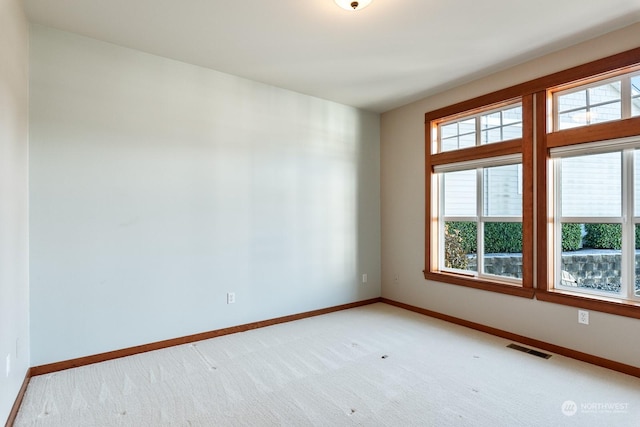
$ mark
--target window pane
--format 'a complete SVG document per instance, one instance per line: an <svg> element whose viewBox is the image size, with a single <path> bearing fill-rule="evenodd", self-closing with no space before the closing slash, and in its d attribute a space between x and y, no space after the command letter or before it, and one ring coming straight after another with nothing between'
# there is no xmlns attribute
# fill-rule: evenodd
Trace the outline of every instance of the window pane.
<svg viewBox="0 0 640 427"><path fill-rule="evenodd" d="M449 124L440 126L440 134L442 139L448 138L453 136L457 136L459 132L458 131L458 124L456 123L451 123L453 124Z"/></svg>
<svg viewBox="0 0 640 427"><path fill-rule="evenodd" d="M476 146L475 133L472 133L470 134L461 135L459 139L459 148L466 148Z"/></svg>
<svg viewBox="0 0 640 427"><path fill-rule="evenodd" d="M475 169L471 170L443 173L444 186L444 216L460 216L473 217L477 216L476 203L476 177L477 171Z"/></svg>
<svg viewBox="0 0 640 427"><path fill-rule="evenodd" d="M621 217L621 152L609 153L571 157L561 159L561 215L565 217Z"/></svg>
<svg viewBox="0 0 640 427"><path fill-rule="evenodd" d="M519 178L519 164L496 167L485 168L483 172L484 198L484 207L483 212L485 216L522 216L522 196L521 181Z"/></svg>
<svg viewBox="0 0 640 427"><path fill-rule="evenodd" d="M640 95L640 75L636 76L631 77L631 95L633 96Z"/></svg>
<svg viewBox="0 0 640 427"><path fill-rule="evenodd" d="M585 289L603 291L613 294L620 294L621 288L621 265L622 257L620 248L622 236L621 224L585 224L586 234L583 240L585 249L562 253L561 260L561 270L559 279L560 285ZM565 240L564 231L567 224L563 224L563 245Z"/></svg>
<svg viewBox="0 0 640 427"><path fill-rule="evenodd" d="M522 122L522 106L517 107L508 109L503 111L503 125L512 124L518 122Z"/></svg>
<svg viewBox="0 0 640 427"><path fill-rule="evenodd" d="M466 120L440 125L439 130L441 145L441 152L456 150L462 148L472 147L476 145L475 128L475 118L471 118Z"/></svg>
<svg viewBox="0 0 640 427"><path fill-rule="evenodd" d="M475 118L472 118L459 122L459 130L460 134L471 133L475 133Z"/></svg>
<svg viewBox="0 0 640 427"><path fill-rule="evenodd" d="M482 132L482 143L490 143L502 141L503 139L501 132L501 128L493 128L495 129L486 130Z"/></svg>
<svg viewBox="0 0 640 427"><path fill-rule="evenodd" d="M634 176L633 180L634 192L634 216L640 216L640 150L634 150Z"/></svg>
<svg viewBox="0 0 640 427"><path fill-rule="evenodd" d="M619 101L621 98L621 85L620 80L616 82L608 83L600 86L589 88L589 104L592 105L614 101Z"/></svg>
<svg viewBox="0 0 640 427"><path fill-rule="evenodd" d="M487 115L483 115L481 118L481 123L482 129L484 129L496 127L500 127L502 124L501 116L501 112L499 111Z"/></svg>
<svg viewBox="0 0 640 427"><path fill-rule="evenodd" d="M583 108L587 106L586 95L586 90L582 90L577 92L565 94L558 96L558 111L561 112Z"/></svg>
<svg viewBox="0 0 640 427"><path fill-rule="evenodd" d="M557 98L558 109L556 117L558 118L558 124L557 128L561 130L575 127L621 119L622 118L621 89L621 81L609 83L571 93L559 95Z"/></svg>
<svg viewBox="0 0 640 427"><path fill-rule="evenodd" d="M477 260L475 255L477 247L477 224L474 222L445 222L445 268L452 268L462 270L477 272Z"/></svg>
<svg viewBox="0 0 640 427"><path fill-rule="evenodd" d="M488 222L484 224L484 273L507 277L518 278L522 278L522 223L502 222Z"/></svg>
<svg viewBox="0 0 640 427"><path fill-rule="evenodd" d="M573 111L574 112L563 113L559 114L558 121L558 130L567 129L585 125L588 124L587 116L587 112L586 108L581 110Z"/></svg>
<svg viewBox="0 0 640 427"><path fill-rule="evenodd" d="M464 135L460 136L456 136L444 139L442 139L441 146L441 152L456 150L462 148L471 147L475 145L475 135Z"/></svg>
<svg viewBox="0 0 640 427"><path fill-rule="evenodd" d="M522 138L522 123L503 127L503 140L508 140Z"/></svg>
<svg viewBox="0 0 640 427"><path fill-rule="evenodd" d="M608 121L621 119L622 115L621 110L621 102L612 103L598 106L592 108L590 112L587 116L591 124L606 122Z"/></svg>
<svg viewBox="0 0 640 427"><path fill-rule="evenodd" d="M445 139L442 139L441 144L441 150L442 152L454 150L458 149L459 145L458 138L457 136L449 138Z"/></svg>
<svg viewBox="0 0 640 427"><path fill-rule="evenodd" d="M513 107L503 110L484 115L480 117L482 133L481 143L485 144L520 138L522 137L522 108L519 104L517 107Z"/></svg>
<svg viewBox="0 0 640 427"><path fill-rule="evenodd" d="M584 224L568 223L561 223L561 251L566 252L577 251L583 247L582 241L585 233L584 228Z"/></svg>
<svg viewBox="0 0 640 427"><path fill-rule="evenodd" d="M631 98L632 96L631 104L632 102L631 109L631 115L636 116L640 115L640 76L631 77Z"/></svg>

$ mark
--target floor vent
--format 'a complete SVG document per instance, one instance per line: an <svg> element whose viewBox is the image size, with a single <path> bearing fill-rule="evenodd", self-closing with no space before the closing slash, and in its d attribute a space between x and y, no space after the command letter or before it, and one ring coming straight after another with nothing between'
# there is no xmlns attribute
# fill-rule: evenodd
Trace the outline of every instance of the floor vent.
<svg viewBox="0 0 640 427"><path fill-rule="evenodd" d="M536 356L541 358L548 359L552 356L551 355L546 353L541 352L533 349L528 348L515 344L511 343L506 347L516 350Z"/></svg>

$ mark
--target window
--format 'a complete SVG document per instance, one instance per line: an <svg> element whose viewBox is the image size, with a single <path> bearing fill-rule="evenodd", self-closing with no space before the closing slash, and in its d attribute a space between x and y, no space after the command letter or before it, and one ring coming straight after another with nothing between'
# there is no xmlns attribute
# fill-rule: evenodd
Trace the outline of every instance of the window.
<svg viewBox="0 0 640 427"><path fill-rule="evenodd" d="M640 318L640 63L640 48L622 53L429 112L425 114L426 160L426 198L425 279L537 299L544 301Z"/></svg>
<svg viewBox="0 0 640 427"><path fill-rule="evenodd" d="M635 270L636 246L635 237L639 214L634 204L629 203L640 190L640 178L637 174L640 168L636 163L640 160L637 149L630 148L593 154L594 146L590 145L568 153L563 150L552 150L554 173L552 188L556 190L555 235L555 288L593 295L610 296L631 300L639 295ZM580 243L568 241L574 237L566 232L562 234L562 228L567 228L569 224L579 225ZM638 144L640 141L632 141L628 143Z"/></svg>
<svg viewBox="0 0 640 427"><path fill-rule="evenodd" d="M640 75L625 74L606 80L601 79L593 83L553 92L554 109L554 131L623 119L640 115Z"/></svg>
<svg viewBox="0 0 640 427"><path fill-rule="evenodd" d="M524 183L531 177L523 172L523 157L532 158L532 149L523 150L523 146L531 146L531 132L525 135L524 114L533 115L530 96L525 107L521 99L509 100L429 120L431 147L429 185L433 190L430 200L432 222L428 266L424 276L451 283L500 291L523 296L532 296L531 273L533 269L531 258L524 255L531 250L532 235L523 233L523 200L532 198L532 192L523 191ZM532 215L526 217L532 225Z"/></svg>
<svg viewBox="0 0 640 427"><path fill-rule="evenodd" d="M520 285L522 276L522 198L518 178L519 163L509 164L515 160L520 161L518 155L516 159L508 159L493 160L494 166L439 173L441 193L439 231L444 244L439 246L440 270L461 273L465 272L474 276L498 279ZM459 241L458 246L453 242L445 243L454 237ZM501 166L496 166L501 163L508 163Z"/></svg>
<svg viewBox="0 0 640 427"><path fill-rule="evenodd" d="M547 168L540 173L539 185L545 192L539 192L538 203L542 207L538 220L538 276L543 279L537 292L538 299L640 318L640 77L636 64L624 68L556 86L536 95L536 100L548 109L541 111L550 119L539 119L535 130L544 149L539 151L538 162Z"/></svg>
<svg viewBox="0 0 640 427"><path fill-rule="evenodd" d="M522 108L521 103L517 102L510 105L493 110L484 111L449 121L445 121L437 125L436 152L443 152L509 140L522 138Z"/></svg>
<svg viewBox="0 0 640 427"><path fill-rule="evenodd" d="M610 81L610 82L586 88L581 88L577 90L572 90L565 93L557 93L555 97L556 103L557 130L558 130L604 122L614 120L618 120L622 117L621 84L620 80Z"/></svg>
<svg viewBox="0 0 640 427"><path fill-rule="evenodd" d="M440 126L439 129L441 137L440 140L440 151L448 151L475 146L477 138L476 137L477 131L476 120L472 118L472 119L459 120L452 123L448 123Z"/></svg>

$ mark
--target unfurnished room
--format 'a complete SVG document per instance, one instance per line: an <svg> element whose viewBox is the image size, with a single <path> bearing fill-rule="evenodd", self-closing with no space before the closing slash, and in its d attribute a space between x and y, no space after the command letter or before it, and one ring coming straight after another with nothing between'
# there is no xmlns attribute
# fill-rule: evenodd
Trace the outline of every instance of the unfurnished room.
<svg viewBox="0 0 640 427"><path fill-rule="evenodd" d="M640 426L640 1L374 0L248 0L243 2L182 0L0 0L0 421L17 426Z"/></svg>

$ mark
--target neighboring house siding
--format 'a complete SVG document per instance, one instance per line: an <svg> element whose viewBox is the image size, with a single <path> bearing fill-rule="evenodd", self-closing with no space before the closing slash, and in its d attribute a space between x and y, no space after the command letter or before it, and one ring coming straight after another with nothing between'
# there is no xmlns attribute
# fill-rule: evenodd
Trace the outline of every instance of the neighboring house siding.
<svg viewBox="0 0 640 427"><path fill-rule="evenodd" d="M521 191L522 179L522 173L520 165L510 165L506 166L485 169L484 208L484 215L489 216L522 216L522 195Z"/></svg>
<svg viewBox="0 0 640 427"><path fill-rule="evenodd" d="M522 171L520 165L509 165L484 169L484 192L483 196L484 202L483 215L488 216L522 216ZM445 216L476 216L476 170L475 170L447 173L445 177Z"/></svg>
<svg viewBox="0 0 640 427"><path fill-rule="evenodd" d="M562 215L566 217L580 217L621 216L621 157L620 152L563 159L562 174Z"/></svg>

